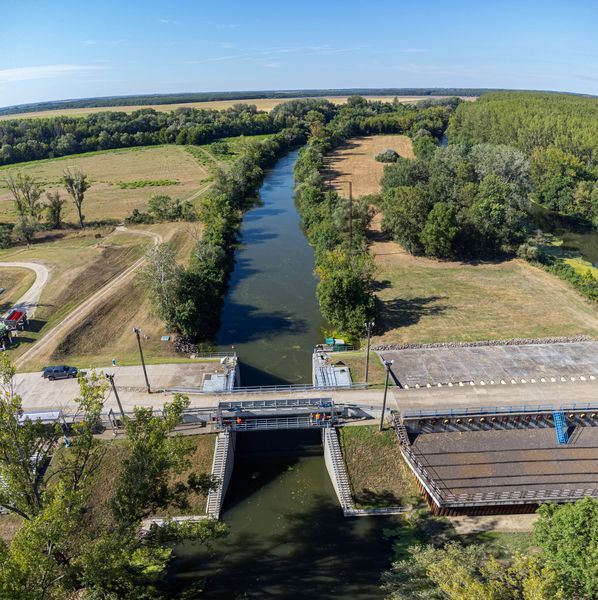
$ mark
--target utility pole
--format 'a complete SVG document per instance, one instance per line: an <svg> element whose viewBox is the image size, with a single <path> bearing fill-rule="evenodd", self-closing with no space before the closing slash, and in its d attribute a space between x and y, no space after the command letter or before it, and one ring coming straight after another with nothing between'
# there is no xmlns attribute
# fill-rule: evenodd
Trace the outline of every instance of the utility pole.
<svg viewBox="0 0 598 600"><path fill-rule="evenodd" d="M146 367L143 354L140 336L141 331L138 327L134 327L134 332L136 335L140 356L146 383L148 394L151 394L151 389L150 384L148 378Z"/></svg>
<svg viewBox="0 0 598 600"><path fill-rule="evenodd" d="M114 395L116 399L121 416L123 425L124 427L125 414L121 402L117 389L114 382L114 374L110 374L106 373L105 376L110 382Z"/></svg>
<svg viewBox="0 0 598 600"><path fill-rule="evenodd" d="M388 385L390 373L390 368L394 362L393 360L387 361L383 359L383 362L386 369L386 377L385 382L383 402L382 411L380 422L379 431L381 432L383 429L384 420L386 408L387 394Z"/></svg>
<svg viewBox="0 0 598 600"><path fill-rule="evenodd" d="M367 349L366 356L365 379L365 383L368 384L369 367L370 351L371 331L374 325L373 321L365 323L367 334Z"/></svg>
<svg viewBox="0 0 598 600"><path fill-rule="evenodd" d="M349 252L352 253L353 231L353 218L352 207L353 203L352 188L352 181L349 181L349 239Z"/></svg>

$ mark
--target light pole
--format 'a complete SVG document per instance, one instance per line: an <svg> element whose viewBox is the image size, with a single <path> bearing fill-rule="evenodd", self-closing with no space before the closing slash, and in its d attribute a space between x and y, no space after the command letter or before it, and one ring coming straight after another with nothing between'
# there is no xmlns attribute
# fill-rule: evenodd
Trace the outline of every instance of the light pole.
<svg viewBox="0 0 598 600"><path fill-rule="evenodd" d="M146 383L148 394L151 394L151 389L144 360L143 352L142 349L140 336L141 330L135 326L133 329L136 335L140 356Z"/></svg>
<svg viewBox="0 0 598 600"><path fill-rule="evenodd" d="M383 359L383 363L386 369L386 374L384 391L382 411L379 429L380 433L383 430L383 426L386 408L387 394L388 385L390 373L390 368L394 362L393 360L387 361Z"/></svg>
<svg viewBox="0 0 598 600"><path fill-rule="evenodd" d="M114 395L116 399L121 416L123 425L124 426L125 415L117 389L114 382L114 374L110 374L106 373L105 376L110 382Z"/></svg>
<svg viewBox="0 0 598 600"><path fill-rule="evenodd" d="M369 369L370 347L371 335L371 331L374 326L374 322L370 321L365 323L365 327L367 332L367 349L366 356L365 379L365 383L368 384Z"/></svg>

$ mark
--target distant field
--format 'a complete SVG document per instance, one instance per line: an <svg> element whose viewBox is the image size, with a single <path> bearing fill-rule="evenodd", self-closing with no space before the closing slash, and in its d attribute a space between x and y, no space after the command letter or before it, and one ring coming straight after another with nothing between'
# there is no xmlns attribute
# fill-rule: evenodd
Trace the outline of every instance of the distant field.
<svg viewBox="0 0 598 600"><path fill-rule="evenodd" d="M32 112L0 116L0 120L57 116L61 115L76 116L82 116L93 113L110 111L131 112L146 108L151 108L160 112L169 112L180 108L225 109L240 103L254 105L260 110L269 111L280 103L296 99L290 97L283 99L279 98L263 99L228 100L170 104L163 104L132 106L98 107L74 108ZM423 99L432 98L442 98L446 96L398 96L398 101L406 103L413 103ZM325 98L340 105L346 103L348 96L330 96ZM392 101L395 96L367 96L368 100ZM473 100L477 97L462 97L466 100Z"/></svg>
<svg viewBox="0 0 598 600"><path fill-rule="evenodd" d="M17 215L11 195L6 184L8 173L24 172L38 178L48 191L60 190L67 202L64 207L64 220L77 222L75 207L59 182L66 167L77 167L87 174L92 185L86 195L83 210L87 222L109 218L122 220L135 208L142 210L146 208L148 200L154 195L163 194L186 200L195 200L208 190L211 184L213 166L224 164L233 157L244 139L260 139L266 136L252 136L245 138L227 138L232 154L217 156L211 150L211 145L195 146L168 145L121 149L75 155L0 167L0 221L16 221Z"/></svg>
<svg viewBox="0 0 598 600"><path fill-rule="evenodd" d="M344 195L348 195L348 186L347 181L352 181L354 197L376 193L380 190L380 180L382 176L385 164L374 160L377 154L387 149L393 149L405 158L413 158L412 142L409 137L402 135L379 135L353 138L338 148L327 157L328 169L323 175L329 178L336 189Z"/></svg>
<svg viewBox="0 0 598 600"><path fill-rule="evenodd" d="M29 289L35 280L35 274L28 269L10 268L0 267L0 288L4 288L4 292L0 293L0 316Z"/></svg>

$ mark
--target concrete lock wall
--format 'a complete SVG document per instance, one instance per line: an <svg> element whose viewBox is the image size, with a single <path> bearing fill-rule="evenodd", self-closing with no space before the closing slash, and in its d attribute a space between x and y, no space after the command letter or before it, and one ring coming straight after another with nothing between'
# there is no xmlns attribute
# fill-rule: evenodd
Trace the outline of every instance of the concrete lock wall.
<svg viewBox="0 0 598 600"><path fill-rule="evenodd" d="M218 519L234 469L236 438L236 432L232 431L225 431L218 434L215 444L214 455L211 475L219 482L216 488L211 491L208 496L206 512L210 518Z"/></svg>

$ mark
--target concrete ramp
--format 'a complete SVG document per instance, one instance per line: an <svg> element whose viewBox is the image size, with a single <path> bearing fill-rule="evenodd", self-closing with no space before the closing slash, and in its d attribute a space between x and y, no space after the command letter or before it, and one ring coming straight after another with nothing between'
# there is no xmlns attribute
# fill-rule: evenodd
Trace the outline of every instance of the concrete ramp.
<svg viewBox="0 0 598 600"><path fill-rule="evenodd" d="M214 519L219 519L222 506L234 467L234 446L236 434L228 430L219 433L216 439L211 475L218 482L217 485L208 495L206 510L208 517Z"/></svg>

